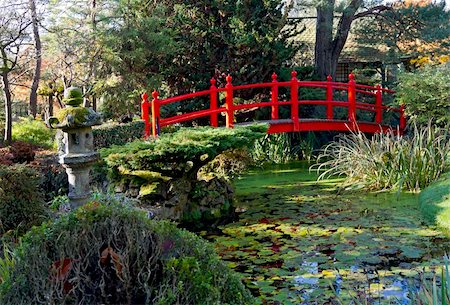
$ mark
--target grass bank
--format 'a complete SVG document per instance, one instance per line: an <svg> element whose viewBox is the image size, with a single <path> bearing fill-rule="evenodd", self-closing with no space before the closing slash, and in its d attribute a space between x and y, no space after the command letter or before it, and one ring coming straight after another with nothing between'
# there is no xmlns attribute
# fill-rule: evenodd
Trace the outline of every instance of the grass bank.
<svg viewBox="0 0 450 305"><path fill-rule="evenodd" d="M450 173L446 173L441 179L424 189L420 194L419 198L420 206L426 220L431 223L436 224L443 232L450 236Z"/></svg>

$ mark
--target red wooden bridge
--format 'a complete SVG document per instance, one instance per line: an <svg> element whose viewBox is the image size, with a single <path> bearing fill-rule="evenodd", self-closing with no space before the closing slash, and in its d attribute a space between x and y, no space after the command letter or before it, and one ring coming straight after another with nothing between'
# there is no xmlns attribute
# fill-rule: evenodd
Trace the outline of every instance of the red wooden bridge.
<svg viewBox="0 0 450 305"><path fill-rule="evenodd" d="M269 120L261 121L269 124L268 133L273 133L307 131L342 131L357 130L368 133L384 132L391 130L402 133L406 124L403 105L399 108L383 105L383 96L392 95L394 91L382 88L379 85L375 87L355 83L354 75L350 73L348 83L333 82L330 75L325 82L317 81L298 81L297 72L293 70L291 81L279 82L275 73L271 76L273 82L233 86L230 74L226 78L226 84L224 88L217 88L215 78L210 79L211 86L209 90L202 91L164 99L159 99L156 89L152 94L153 100L149 103L147 93L142 94L142 118L145 122L145 136L158 136L162 127L209 116L210 126L219 127L218 114L225 114L225 127L233 128L235 121L235 115L237 111L265 107L271 107L271 116ZM161 106L179 102L186 102L199 97L208 97L210 105L208 109L179 114L169 117L161 117ZM271 101L255 102L247 104L235 104L233 97L235 90L247 90L257 88L269 88L271 93ZM326 107L326 118L303 118L299 116L299 108L306 105L322 105ZM301 87L320 88L325 91L326 100L302 100L298 93ZM383 123L383 116L384 112L395 112L399 114L398 124L394 126ZM346 119L335 119L334 114L334 107L348 108ZM372 121L364 121L358 118L357 112L370 112L375 114ZM285 87L290 93L290 100L279 100L279 89ZM290 118L280 118L279 109L284 106L290 108ZM339 91L346 93L347 100L343 101L333 100L334 95ZM225 105L219 105L218 95L221 91L225 93Z"/></svg>

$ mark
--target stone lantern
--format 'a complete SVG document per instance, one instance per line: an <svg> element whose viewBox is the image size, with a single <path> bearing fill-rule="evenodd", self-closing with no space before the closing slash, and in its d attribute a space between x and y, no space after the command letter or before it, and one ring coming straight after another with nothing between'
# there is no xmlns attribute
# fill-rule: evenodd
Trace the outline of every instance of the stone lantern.
<svg viewBox="0 0 450 305"><path fill-rule="evenodd" d="M56 117L50 117L47 122L48 127L63 130L58 141L59 163L63 165L68 176L69 186L69 195L70 206L72 209L87 203L91 195L90 186L90 171L93 165L99 158L99 154L94 150L93 139L92 126L101 124L102 119L100 114L89 108L81 107L83 100L82 92L79 88L73 87L65 89L63 103L67 106L57 113Z"/></svg>

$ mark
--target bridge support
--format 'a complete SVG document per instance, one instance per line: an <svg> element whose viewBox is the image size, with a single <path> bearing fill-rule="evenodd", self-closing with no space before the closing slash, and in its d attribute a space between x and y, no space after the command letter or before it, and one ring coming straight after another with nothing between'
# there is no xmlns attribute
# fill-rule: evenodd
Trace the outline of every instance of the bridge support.
<svg viewBox="0 0 450 305"><path fill-rule="evenodd" d="M332 79L331 75L329 75L327 76L326 95L326 99L327 103L326 114L328 120L332 120L333 118L333 107L332 103L333 99L333 91L332 82L331 84Z"/></svg>
<svg viewBox="0 0 450 305"><path fill-rule="evenodd" d="M297 72L292 70L291 74L292 78L291 79L291 118L293 122L294 130L295 131L299 131L299 114L298 93L298 79L296 78L297 74Z"/></svg>
<svg viewBox="0 0 450 305"><path fill-rule="evenodd" d="M272 75L272 88L271 92L272 100L271 100L273 104L271 110L271 119L274 120L278 120L279 118L279 109L277 104L278 102L278 87L277 74L274 72Z"/></svg>
<svg viewBox="0 0 450 305"><path fill-rule="evenodd" d="M356 122L356 84L355 82L353 73L351 73L350 75L349 73L348 92L348 104L349 102L348 111L348 118L349 122L354 123Z"/></svg>
<svg viewBox="0 0 450 305"><path fill-rule="evenodd" d="M144 92L141 97L142 97L141 112L141 117L145 124L144 135L145 139L146 138L150 136L150 131L151 127L149 117L149 107L148 94L145 92Z"/></svg>
<svg viewBox="0 0 450 305"><path fill-rule="evenodd" d="M210 119L211 126L216 127L218 127L218 113L214 111L218 110L217 109L217 92L216 81L213 77L210 81L211 85L210 90L210 108L211 112Z"/></svg>
<svg viewBox="0 0 450 305"><path fill-rule="evenodd" d="M228 74L226 78L227 83L225 87L226 89L226 127L229 128L233 128L234 124L234 120L233 99L233 86L231 82L232 81L232 77Z"/></svg>

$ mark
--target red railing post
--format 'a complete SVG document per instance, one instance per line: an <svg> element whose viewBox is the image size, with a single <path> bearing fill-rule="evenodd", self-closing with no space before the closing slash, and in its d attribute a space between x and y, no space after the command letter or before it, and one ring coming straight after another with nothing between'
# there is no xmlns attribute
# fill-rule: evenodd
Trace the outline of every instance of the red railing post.
<svg viewBox="0 0 450 305"><path fill-rule="evenodd" d="M159 93L155 90L152 93L153 98L152 103L152 133L154 137L157 137L160 133L160 123L159 125L160 119L160 106L158 98Z"/></svg>
<svg viewBox="0 0 450 305"><path fill-rule="evenodd" d="M333 107L332 103L333 99L333 90L332 85L331 83L332 79L331 75L328 75L327 78L326 96L327 106L326 113L328 121L333 119Z"/></svg>
<svg viewBox="0 0 450 305"><path fill-rule="evenodd" d="M405 111L405 106L406 105L402 104L400 106L400 115L399 126L401 134L402 134L406 127L406 122Z"/></svg>
<svg viewBox="0 0 450 305"><path fill-rule="evenodd" d="M148 101L148 94L145 92L144 92L141 97L142 97L141 110L141 117L144 122L145 126L144 132L144 136L146 139L149 135L150 137L150 126L151 126L149 118L149 107L150 103Z"/></svg>
<svg viewBox="0 0 450 305"><path fill-rule="evenodd" d="M382 102L382 93L381 86L378 84L376 87L377 91L376 92L375 111L376 109L375 123L380 125L382 122L383 115Z"/></svg>
<svg viewBox="0 0 450 305"><path fill-rule="evenodd" d="M215 111L213 110L217 110L217 93L216 80L213 78L211 78L210 82L211 84L210 91L210 110ZM210 122L211 126L216 127L218 127L218 113L216 112L210 114Z"/></svg>
<svg viewBox="0 0 450 305"><path fill-rule="evenodd" d="M271 108L271 119L274 120L278 120L279 118L279 109L278 105L276 105L278 102L278 87L277 74L274 72L272 75L272 103L274 103Z"/></svg>
<svg viewBox="0 0 450 305"><path fill-rule="evenodd" d="M226 78L227 83L225 87L226 89L226 127L229 128L233 128L234 122L233 101L233 86L231 82L232 81L232 77L228 74Z"/></svg>
<svg viewBox="0 0 450 305"><path fill-rule="evenodd" d="M298 131L299 129L299 119L298 98L298 81L296 77L297 76L297 72L295 70L291 72L292 79L291 77L291 118L293 122L294 130L294 131Z"/></svg>
<svg viewBox="0 0 450 305"><path fill-rule="evenodd" d="M348 104L349 102L348 111L348 120L353 123L356 122L356 82L355 82L353 73L349 73L348 92Z"/></svg>

